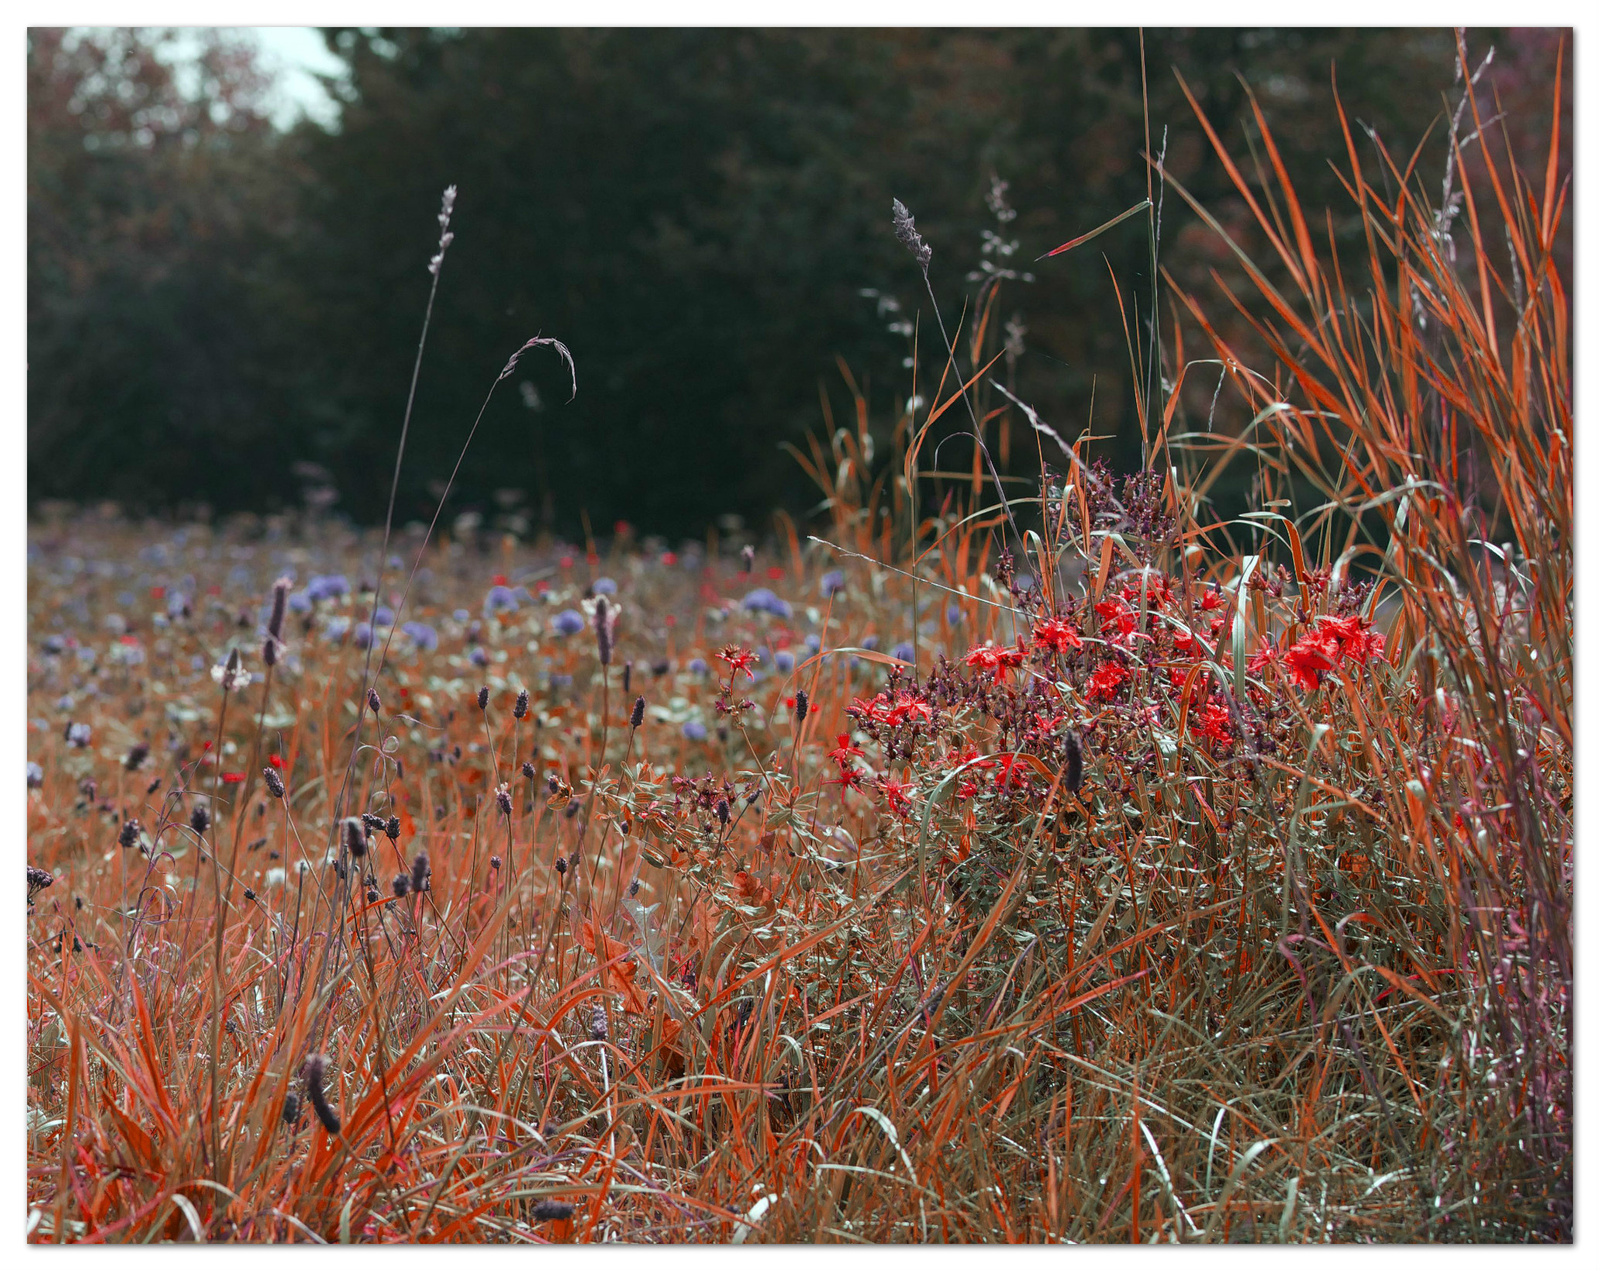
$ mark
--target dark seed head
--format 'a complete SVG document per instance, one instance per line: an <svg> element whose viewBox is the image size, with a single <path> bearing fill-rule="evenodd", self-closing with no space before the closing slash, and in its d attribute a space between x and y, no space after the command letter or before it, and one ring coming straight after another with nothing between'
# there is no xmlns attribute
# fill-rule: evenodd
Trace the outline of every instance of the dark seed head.
<svg viewBox="0 0 1600 1271"><path fill-rule="evenodd" d="M351 856L359 859L365 855L367 848L367 839L365 829L360 818L350 817L344 820L344 844Z"/></svg>
<svg viewBox="0 0 1600 1271"><path fill-rule="evenodd" d="M489 691L487 687L480 687L477 696L477 704L480 711L485 711L487 707L489 698Z"/></svg>
<svg viewBox="0 0 1600 1271"><path fill-rule="evenodd" d="M1068 791L1075 794L1081 788L1083 777L1083 754L1080 740L1077 732L1069 729L1064 740L1065 764L1063 782Z"/></svg>
<svg viewBox="0 0 1600 1271"><path fill-rule="evenodd" d="M263 768L263 776L269 791L275 798L282 799L285 793L285 787L282 779L274 768Z"/></svg>
<svg viewBox="0 0 1600 1271"><path fill-rule="evenodd" d="M381 714L381 701L379 696L374 688L368 688L366 697L367 699L367 704L375 716Z"/></svg>
<svg viewBox="0 0 1600 1271"><path fill-rule="evenodd" d="M596 1006L591 1014L591 1039L595 1041L605 1041L608 1037L608 1030L606 1016L603 1008Z"/></svg>
<svg viewBox="0 0 1600 1271"><path fill-rule="evenodd" d="M630 716L630 728L637 729L643 724L646 703L642 696L638 696L635 701Z"/></svg>
<svg viewBox="0 0 1600 1271"><path fill-rule="evenodd" d="M797 724L804 721L809 711L809 696L803 688L795 693L795 720Z"/></svg>
<svg viewBox="0 0 1600 1271"><path fill-rule="evenodd" d="M529 707L529 693L525 688L519 691L513 711L515 719L520 720L526 717Z"/></svg>
<svg viewBox="0 0 1600 1271"><path fill-rule="evenodd" d="M253 890L247 887L244 891L244 900L253 902L257 899L256 894Z"/></svg>
<svg viewBox="0 0 1600 1271"><path fill-rule="evenodd" d="M502 865L501 858L497 855L491 855L489 863L491 870L499 870Z"/></svg>
<svg viewBox="0 0 1600 1271"><path fill-rule="evenodd" d="M282 1111L282 1117L285 1123L292 1125L298 1118L300 1111L300 1096L295 1092L291 1091L286 1094Z"/></svg>
<svg viewBox="0 0 1600 1271"><path fill-rule="evenodd" d="M198 833L203 834L209 829L211 820L208 808L203 805L197 805L192 810L190 820L191 827Z"/></svg>
<svg viewBox="0 0 1600 1271"><path fill-rule="evenodd" d="M411 889L417 893L428 889L431 870L430 860L425 849L420 849L413 860L411 870Z"/></svg>
<svg viewBox="0 0 1600 1271"><path fill-rule="evenodd" d="M393 842L397 842L401 831L401 825L398 816L391 815L384 824L383 829L387 837Z"/></svg>
<svg viewBox="0 0 1600 1271"><path fill-rule="evenodd" d="M498 806L505 815L509 816L512 811L512 799L507 785L502 784L497 788L495 796Z"/></svg>
<svg viewBox="0 0 1600 1271"><path fill-rule="evenodd" d="M568 867L565 858L561 857L557 857L554 864L555 869L558 875L564 875Z"/></svg>
<svg viewBox="0 0 1600 1271"><path fill-rule="evenodd" d="M392 879L392 888L394 895L398 898L402 898L410 892L410 873L400 872Z"/></svg>
<svg viewBox="0 0 1600 1271"><path fill-rule="evenodd" d="M536 1221L545 1222L567 1220L573 1216L574 1208L572 1204L564 1202L546 1199L541 1201L534 1207L533 1214Z"/></svg>
<svg viewBox="0 0 1600 1271"><path fill-rule="evenodd" d="M531 761L524 761L521 771L523 776L529 780L533 780L536 774L534 767Z"/></svg>
<svg viewBox="0 0 1600 1271"><path fill-rule="evenodd" d="M368 888L365 894L366 901L370 904L376 903L379 899L379 892L374 888Z"/></svg>
<svg viewBox="0 0 1600 1271"><path fill-rule="evenodd" d="M144 742L139 742L130 749L124 761L125 770L131 772L136 771L143 763L150 753L150 746Z"/></svg>
<svg viewBox="0 0 1600 1271"><path fill-rule="evenodd" d="M381 832L386 824L384 818L372 813L362 813L361 818L364 827L370 832L374 833Z"/></svg>
<svg viewBox="0 0 1600 1271"><path fill-rule="evenodd" d="M320 1122L330 1135L338 1135L341 1129L341 1122L328 1102L323 1086L327 1061L321 1053L314 1053L306 1059L304 1070L307 1095Z"/></svg>
<svg viewBox="0 0 1600 1271"><path fill-rule="evenodd" d="M135 819L130 819L124 823L119 834L118 842L121 847L126 850L132 849L138 842L141 829L140 823Z"/></svg>
<svg viewBox="0 0 1600 1271"><path fill-rule="evenodd" d="M730 817L730 808L727 799L719 799L715 808L715 813L719 823L725 826L729 823Z"/></svg>

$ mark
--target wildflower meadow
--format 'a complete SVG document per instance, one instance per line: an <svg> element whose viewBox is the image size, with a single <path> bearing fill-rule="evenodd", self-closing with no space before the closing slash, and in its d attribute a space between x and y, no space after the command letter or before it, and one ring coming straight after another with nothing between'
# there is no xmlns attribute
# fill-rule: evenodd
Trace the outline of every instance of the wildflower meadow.
<svg viewBox="0 0 1600 1271"><path fill-rule="evenodd" d="M1160 1242L1570 1241L1573 1221L1573 429L1569 300L1556 254L1569 192L1555 123L1539 154L1510 152L1469 72L1460 78L1445 186L1328 101L1341 206L1302 207L1260 108L1253 156L1232 154L1197 100L1193 118L1236 185L1238 215L1219 218L1148 154L1151 197L1118 220L1146 226L1153 270L1188 241L1160 242L1160 216L1191 211L1222 261L1208 291L1157 277L1115 313L1140 432L1140 465L1120 473L1096 447L1095 420L1043 419L1008 383L993 279L963 309L938 306L940 250L904 203L883 211L927 288L914 341L918 390L887 414L863 389L794 456L820 492L815 515L669 545L624 523L569 539L503 533L469 517L358 527L322 509L177 522L50 505L28 529L27 1231L30 1242ZM509 360L549 360L573 394L602 371L547 334ZM1100 227L1029 267L1093 268ZM431 284L451 285L453 191L443 202ZM1360 251L1334 249L1334 218L1360 225Z"/></svg>

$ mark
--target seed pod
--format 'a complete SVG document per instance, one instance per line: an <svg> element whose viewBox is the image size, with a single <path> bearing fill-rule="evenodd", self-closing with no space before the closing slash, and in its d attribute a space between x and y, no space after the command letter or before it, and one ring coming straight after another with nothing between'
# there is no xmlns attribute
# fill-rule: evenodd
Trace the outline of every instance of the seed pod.
<svg viewBox="0 0 1600 1271"><path fill-rule="evenodd" d="M547 777L547 787L550 794L555 795L560 790L560 783L558 777L552 772Z"/></svg>
<svg viewBox="0 0 1600 1271"><path fill-rule="evenodd" d="M375 904L379 899L379 892L374 888L369 887L365 893L365 897L368 904Z"/></svg>
<svg viewBox="0 0 1600 1271"><path fill-rule="evenodd" d="M379 696L374 688L367 689L367 704L375 716L381 714L381 701Z"/></svg>
<svg viewBox="0 0 1600 1271"><path fill-rule="evenodd" d="M285 796L285 787L281 777L272 767L263 768L263 776L270 793L276 798L281 799Z"/></svg>
<svg viewBox="0 0 1600 1271"><path fill-rule="evenodd" d="M206 833L210 826L211 820L208 808L203 805L197 805L192 810L190 820L191 827L198 833L202 834Z"/></svg>
<svg viewBox="0 0 1600 1271"><path fill-rule="evenodd" d="M633 663L631 659L625 661L623 672L623 681L622 690L624 697L631 689L631 676Z"/></svg>
<svg viewBox="0 0 1600 1271"><path fill-rule="evenodd" d="M546 1199L537 1203L533 1211L533 1215L536 1221L543 1222L569 1220L572 1216L575 1208L569 1203Z"/></svg>
<svg viewBox="0 0 1600 1271"><path fill-rule="evenodd" d="M428 852L421 848L413 859L411 870L411 889L416 892L421 892L428 889L431 867Z"/></svg>
<svg viewBox="0 0 1600 1271"><path fill-rule="evenodd" d="M593 627L595 632L598 658L602 665L609 665L612 657L616 624L616 616L605 595L596 598L593 616Z"/></svg>
<svg viewBox="0 0 1600 1271"><path fill-rule="evenodd" d="M397 842L401 831L401 825L398 816L391 815L383 827L384 832L391 842Z"/></svg>
<svg viewBox="0 0 1600 1271"><path fill-rule="evenodd" d="M1083 777L1083 757L1080 738L1075 731L1069 729L1064 740L1065 766L1063 777L1063 783L1068 791L1075 794L1081 788Z"/></svg>
<svg viewBox="0 0 1600 1271"><path fill-rule="evenodd" d="M513 711L514 718L520 721L527 715L529 707L529 693L525 688L519 691Z"/></svg>
<svg viewBox="0 0 1600 1271"><path fill-rule="evenodd" d="M244 891L244 897L246 901L254 902L257 898L256 894L253 889L247 887Z"/></svg>
<svg viewBox="0 0 1600 1271"><path fill-rule="evenodd" d="M715 808L715 813L719 823L725 826L729 823L730 817L730 808L727 799L719 799Z"/></svg>
<svg viewBox="0 0 1600 1271"><path fill-rule="evenodd" d="M568 867L565 858L561 857L557 857L554 863L554 867L558 875L564 875Z"/></svg>
<svg viewBox="0 0 1600 1271"><path fill-rule="evenodd" d="M804 689L799 689L795 695L795 701L794 716L796 724L802 723L809 712L810 703L808 695Z"/></svg>
<svg viewBox="0 0 1600 1271"><path fill-rule="evenodd" d="M635 701L630 716L630 727L637 730L643 723L645 711L645 700L642 696L638 696Z"/></svg>
<svg viewBox="0 0 1600 1271"><path fill-rule="evenodd" d="M496 871L500 869L502 864L501 858L497 855L491 855L489 863L491 869Z"/></svg>
<svg viewBox="0 0 1600 1271"><path fill-rule="evenodd" d="M119 834L118 842L121 847L126 850L132 849L138 842L141 826L137 819L130 819L124 823Z"/></svg>
<svg viewBox="0 0 1600 1271"><path fill-rule="evenodd" d="M486 711L489 698L489 689L485 686L478 689L477 700L477 704L480 711Z"/></svg>
<svg viewBox="0 0 1600 1271"><path fill-rule="evenodd" d="M369 832L374 833L383 831L386 823L384 818L372 813L362 813L361 818L363 825Z"/></svg>
<svg viewBox="0 0 1600 1271"><path fill-rule="evenodd" d="M330 1135L339 1135L342 1123L328 1102L323 1088L326 1060L322 1054L314 1053L306 1060L304 1072L307 1095L320 1122Z"/></svg>
<svg viewBox="0 0 1600 1271"><path fill-rule="evenodd" d="M512 814L512 801L508 786L503 783L496 790L496 801L502 812L508 816Z"/></svg>
<svg viewBox="0 0 1600 1271"><path fill-rule="evenodd" d="M136 771L143 763L150 753L150 746L144 742L138 742L130 749L124 761L125 770L131 772Z"/></svg>
<svg viewBox="0 0 1600 1271"><path fill-rule="evenodd" d="M292 1125L298 1119L300 1111L300 1096L295 1091L288 1091L285 1097L282 1112L282 1118L285 1123Z"/></svg>
<svg viewBox="0 0 1600 1271"><path fill-rule="evenodd" d="M403 898L410 892L410 873L402 872L397 874L392 881L392 889L396 898Z"/></svg>
<svg viewBox="0 0 1600 1271"><path fill-rule="evenodd" d="M358 859L365 855L367 848L366 832L360 819L355 817L349 817L344 820L344 844L351 856Z"/></svg>
<svg viewBox="0 0 1600 1271"><path fill-rule="evenodd" d="M531 780L535 778L535 770L531 761L525 761L522 765L522 774L526 779Z"/></svg>

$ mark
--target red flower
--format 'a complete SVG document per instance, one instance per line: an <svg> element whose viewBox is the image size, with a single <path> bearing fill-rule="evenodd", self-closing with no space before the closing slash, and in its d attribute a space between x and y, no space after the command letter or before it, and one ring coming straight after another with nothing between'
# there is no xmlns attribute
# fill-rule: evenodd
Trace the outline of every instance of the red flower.
<svg viewBox="0 0 1600 1271"><path fill-rule="evenodd" d="M221 780L226 784L235 784L242 783L245 778L243 773L237 773L225 772L221 774Z"/></svg>
<svg viewBox="0 0 1600 1271"><path fill-rule="evenodd" d="M1308 691L1314 690L1320 686L1322 676L1333 667L1338 654L1337 646L1334 640L1317 634L1306 634L1292 647L1283 654L1283 661L1293 682Z"/></svg>
<svg viewBox="0 0 1600 1271"><path fill-rule="evenodd" d="M729 665L732 670L732 678L736 679L739 672L743 672L753 681L755 676L750 668L756 661L756 656L752 651L741 649L737 646L729 645L720 650L716 656Z"/></svg>
<svg viewBox="0 0 1600 1271"><path fill-rule="evenodd" d="M1258 677L1263 669L1277 660L1277 650L1273 645L1269 644L1264 646L1249 658L1246 667L1247 674L1252 677Z"/></svg>
<svg viewBox="0 0 1600 1271"><path fill-rule="evenodd" d="M1004 676L1012 669L1021 665L1024 657L1024 650L1019 647L986 645L972 647L964 659L965 665Z"/></svg>
<svg viewBox="0 0 1600 1271"><path fill-rule="evenodd" d="M787 572L781 567L775 565L769 567L766 572L769 580L774 581L779 581L785 578Z"/></svg>
<svg viewBox="0 0 1600 1271"><path fill-rule="evenodd" d="M916 787L909 783L886 780L880 780L877 784L894 815L904 818L910 813L910 804L908 796L916 793Z"/></svg>
<svg viewBox="0 0 1600 1271"><path fill-rule="evenodd" d="M1174 648L1178 651L1185 654L1193 654L1197 649L1202 655L1211 656L1212 648L1202 639L1186 629L1175 632L1173 639Z"/></svg>
<svg viewBox="0 0 1600 1271"><path fill-rule="evenodd" d="M1318 621L1318 637L1332 641L1339 655L1363 664L1375 657L1381 657L1383 652L1383 637L1370 631L1370 622L1358 616L1342 618L1323 616Z"/></svg>
<svg viewBox="0 0 1600 1271"><path fill-rule="evenodd" d="M275 753L269 754L269 762L271 766L277 769L282 769L284 766L284 761L280 754Z"/></svg>
<svg viewBox="0 0 1600 1271"><path fill-rule="evenodd" d="M1195 731L1196 735L1218 742L1227 742L1232 740L1231 718L1226 707L1214 699L1207 703L1200 725Z"/></svg>
<svg viewBox="0 0 1600 1271"><path fill-rule="evenodd" d="M1206 591L1201 600L1201 608L1206 611L1221 607L1224 602L1224 595L1219 589L1211 588Z"/></svg>
<svg viewBox="0 0 1600 1271"><path fill-rule="evenodd" d="M497 573L492 578L492 585L503 586L507 584L507 577L502 573Z"/></svg>
<svg viewBox="0 0 1600 1271"><path fill-rule="evenodd" d="M915 723L932 723L932 709L929 703L910 692L901 692L893 705L886 710L883 717L884 721L891 725L902 725L908 722Z"/></svg>
<svg viewBox="0 0 1600 1271"><path fill-rule="evenodd" d="M1069 649L1077 649L1082 647L1081 639L1077 630L1069 623L1060 619L1052 618L1035 624L1032 632L1034 647L1041 650L1046 650L1062 655Z"/></svg>
<svg viewBox="0 0 1600 1271"><path fill-rule="evenodd" d="M1021 754L1011 753L1000 757L997 767L996 782L1001 787L1022 787L1029 784L1028 766L1021 762Z"/></svg>
<svg viewBox="0 0 1600 1271"><path fill-rule="evenodd" d="M1106 662L1099 667L1090 678L1087 688L1087 695L1091 700L1101 697L1109 699L1116 693L1120 685L1131 676L1131 671L1116 662Z"/></svg>
<svg viewBox="0 0 1600 1271"><path fill-rule="evenodd" d="M1110 637L1114 640L1120 640L1134 632L1136 625L1136 616L1125 600L1114 596L1097 604L1094 609L1102 621L1115 627L1115 631Z"/></svg>
<svg viewBox="0 0 1600 1271"><path fill-rule="evenodd" d="M664 566L671 567L676 565L679 559L676 553L667 550L661 557L661 562Z"/></svg>
<svg viewBox="0 0 1600 1271"><path fill-rule="evenodd" d="M851 742L850 734L837 734L837 748L828 753L827 757L837 763L843 771L854 757L864 757L864 751Z"/></svg>

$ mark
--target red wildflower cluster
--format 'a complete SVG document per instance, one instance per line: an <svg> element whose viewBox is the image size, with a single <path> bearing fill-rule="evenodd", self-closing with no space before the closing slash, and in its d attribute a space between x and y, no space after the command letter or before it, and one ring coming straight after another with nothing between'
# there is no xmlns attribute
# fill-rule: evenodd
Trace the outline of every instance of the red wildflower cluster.
<svg viewBox="0 0 1600 1271"><path fill-rule="evenodd" d="M886 690L871 699L856 698L850 712L863 720L892 727L908 724L931 724L933 717L932 707L925 699L915 693L903 691L893 695Z"/></svg>
<svg viewBox="0 0 1600 1271"><path fill-rule="evenodd" d="M864 774L855 766L854 759L864 757L864 751L852 743L849 733L841 733L836 736L837 747L826 756L836 763L840 772L839 778L830 781L830 784L840 784L844 789L861 788Z"/></svg>
<svg viewBox="0 0 1600 1271"><path fill-rule="evenodd" d="M1090 700L1100 698L1109 699L1114 696L1123 682L1130 678L1131 672L1118 662L1105 662L1090 677L1087 687L1087 695Z"/></svg>
<svg viewBox="0 0 1600 1271"><path fill-rule="evenodd" d="M1021 666L1026 652L1022 646L996 646L987 644L971 648L963 660L967 666L1004 676L1011 670Z"/></svg>
<svg viewBox="0 0 1600 1271"><path fill-rule="evenodd" d="M1078 630L1071 624L1057 617L1035 622L1032 633L1034 651L1064 654L1070 649L1078 649L1083 646Z"/></svg>
<svg viewBox="0 0 1600 1271"><path fill-rule="evenodd" d="M1322 616L1315 630L1304 635L1281 656L1293 683L1309 691L1319 688L1323 676L1343 659L1363 664L1383 654L1383 638L1371 631L1369 622L1357 616L1343 617Z"/></svg>

